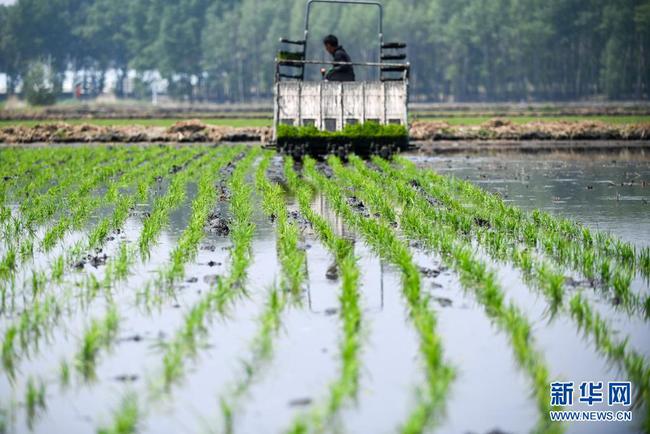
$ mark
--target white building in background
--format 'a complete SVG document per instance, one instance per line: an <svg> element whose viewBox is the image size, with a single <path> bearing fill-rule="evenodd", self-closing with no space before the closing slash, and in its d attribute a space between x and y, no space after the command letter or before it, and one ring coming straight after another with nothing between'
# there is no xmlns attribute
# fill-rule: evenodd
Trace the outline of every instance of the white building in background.
<svg viewBox="0 0 650 434"><path fill-rule="evenodd" d="M0 73L0 94L6 94L7 92L7 78L6 74L2 73Z"/></svg>

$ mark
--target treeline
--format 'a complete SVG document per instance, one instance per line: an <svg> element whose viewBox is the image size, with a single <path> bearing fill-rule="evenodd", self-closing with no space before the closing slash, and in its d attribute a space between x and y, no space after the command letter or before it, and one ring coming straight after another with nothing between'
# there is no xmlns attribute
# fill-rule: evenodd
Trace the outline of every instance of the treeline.
<svg viewBox="0 0 650 434"><path fill-rule="evenodd" d="M385 39L407 41L412 73L413 97L430 101L568 100L601 97L612 99L648 99L650 92L650 0L385 0ZM305 0L19 0L11 6L0 6L0 71L8 74L12 91L26 77L34 62L47 63L59 78L66 71L81 72L102 87L108 70L117 71L116 94L123 95L128 70L137 72L135 96L148 97L154 70L168 82L168 91L172 96L197 100L240 101L269 97L272 92L273 64L279 37L302 38ZM375 60L377 55L377 13L372 7L317 5L314 10L308 58L326 59L319 40L327 33L336 33L355 60ZM316 77L316 66L310 73Z"/></svg>

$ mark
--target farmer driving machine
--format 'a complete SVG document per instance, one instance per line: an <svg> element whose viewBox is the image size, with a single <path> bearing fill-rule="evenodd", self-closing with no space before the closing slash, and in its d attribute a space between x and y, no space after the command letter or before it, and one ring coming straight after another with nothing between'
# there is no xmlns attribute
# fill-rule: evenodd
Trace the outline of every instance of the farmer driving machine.
<svg viewBox="0 0 650 434"><path fill-rule="evenodd" d="M274 111L273 136L270 145L280 152L300 158L304 155L318 157L329 154L333 154L344 157L349 153L365 156L376 154L386 157L410 148L408 137L408 103L409 65L406 61L405 42L383 42L383 8L381 3L370 1L326 0L309 0L306 6L304 38L300 40L280 39L284 47L278 53L275 63ZM307 59L310 13L314 3L375 7L379 10L378 31L378 58L376 62L330 62ZM305 68L309 65L349 65L379 70L375 81L350 81L342 82L305 80Z"/></svg>

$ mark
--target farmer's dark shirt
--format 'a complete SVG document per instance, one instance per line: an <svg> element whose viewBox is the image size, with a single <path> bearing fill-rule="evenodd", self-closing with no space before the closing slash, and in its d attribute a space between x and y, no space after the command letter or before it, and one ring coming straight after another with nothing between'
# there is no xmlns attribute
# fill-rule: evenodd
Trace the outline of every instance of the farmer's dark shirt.
<svg viewBox="0 0 650 434"><path fill-rule="evenodd" d="M324 77L329 81L354 81L355 79L354 69L353 69L352 65L334 65L328 72ZM351 58L344 49L343 47L339 46L336 50L333 55L333 62L351 62Z"/></svg>

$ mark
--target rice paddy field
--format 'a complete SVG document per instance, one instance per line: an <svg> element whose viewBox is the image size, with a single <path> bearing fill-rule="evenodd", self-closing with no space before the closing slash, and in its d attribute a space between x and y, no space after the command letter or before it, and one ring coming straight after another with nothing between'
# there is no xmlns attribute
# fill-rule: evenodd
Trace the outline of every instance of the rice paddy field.
<svg viewBox="0 0 650 434"><path fill-rule="evenodd" d="M0 147L0 433L323 433L627 433L650 432L650 159L642 155L422 157L407 155L388 160L360 158L293 161L253 145ZM631 381L631 402L624 406L579 402L579 384L587 382ZM550 410L631 410L631 422L552 422ZM574 382L576 390L572 406L552 405L552 382Z"/></svg>

